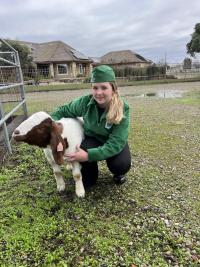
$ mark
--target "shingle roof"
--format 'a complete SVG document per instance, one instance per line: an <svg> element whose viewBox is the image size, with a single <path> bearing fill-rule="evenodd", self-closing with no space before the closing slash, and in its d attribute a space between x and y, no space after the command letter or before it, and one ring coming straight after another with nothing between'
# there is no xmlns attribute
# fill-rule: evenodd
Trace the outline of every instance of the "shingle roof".
<svg viewBox="0 0 200 267"><path fill-rule="evenodd" d="M30 48L32 52L33 60L36 63L54 62L69 61L87 61L85 62L91 61L91 59L75 49L61 41L51 41L53 42L40 43L22 42L20 43L26 44Z"/></svg>
<svg viewBox="0 0 200 267"><path fill-rule="evenodd" d="M140 55L131 50L122 50L120 51L113 51L108 53L101 57L101 63L106 64L113 64L130 63L148 63L152 62L146 59Z"/></svg>

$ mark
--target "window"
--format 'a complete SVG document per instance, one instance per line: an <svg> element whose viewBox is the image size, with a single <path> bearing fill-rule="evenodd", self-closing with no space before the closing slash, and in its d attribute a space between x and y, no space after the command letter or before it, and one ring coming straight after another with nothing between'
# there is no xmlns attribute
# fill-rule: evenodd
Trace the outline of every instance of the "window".
<svg viewBox="0 0 200 267"><path fill-rule="evenodd" d="M83 65L81 64L79 64L79 74L83 74Z"/></svg>
<svg viewBox="0 0 200 267"><path fill-rule="evenodd" d="M67 64L57 64L58 74L68 74L68 68Z"/></svg>

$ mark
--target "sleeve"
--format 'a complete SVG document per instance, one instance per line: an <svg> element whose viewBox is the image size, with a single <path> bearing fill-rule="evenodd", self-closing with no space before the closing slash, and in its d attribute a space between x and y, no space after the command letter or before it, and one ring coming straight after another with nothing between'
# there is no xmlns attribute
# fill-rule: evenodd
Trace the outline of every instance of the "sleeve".
<svg viewBox="0 0 200 267"><path fill-rule="evenodd" d="M96 148L92 148L87 150L88 154L88 157L89 161L95 161L104 160L120 153L126 144L128 139L128 134L130 121L129 108L130 107L126 106L124 117L120 123L121 124L115 125L114 124L113 129L109 136L108 141L107 139L106 143L101 146Z"/></svg>
<svg viewBox="0 0 200 267"><path fill-rule="evenodd" d="M71 118L80 117L83 115L86 108L87 102L87 98L88 97L84 96L82 97L81 97L72 101L69 103L59 107L53 112L49 115L55 120L59 120L62 118Z"/></svg>

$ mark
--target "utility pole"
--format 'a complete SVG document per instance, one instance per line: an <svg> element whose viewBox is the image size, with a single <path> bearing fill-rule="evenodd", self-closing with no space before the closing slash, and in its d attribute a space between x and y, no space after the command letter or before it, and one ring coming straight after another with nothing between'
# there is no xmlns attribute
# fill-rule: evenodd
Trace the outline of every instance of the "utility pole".
<svg viewBox="0 0 200 267"><path fill-rule="evenodd" d="M167 52L165 50L165 78L166 80L167 67Z"/></svg>

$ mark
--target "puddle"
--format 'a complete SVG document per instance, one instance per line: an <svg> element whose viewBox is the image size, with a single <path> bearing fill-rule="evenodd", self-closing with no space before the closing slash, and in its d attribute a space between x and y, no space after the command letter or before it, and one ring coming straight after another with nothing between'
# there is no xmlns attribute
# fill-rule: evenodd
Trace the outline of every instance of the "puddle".
<svg viewBox="0 0 200 267"><path fill-rule="evenodd" d="M182 97L183 93L185 93L185 91L177 90L158 90L160 91L146 93L144 94L138 95L140 94L125 94L125 96L141 98L144 97L149 97L166 98L177 98Z"/></svg>

